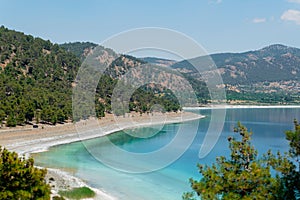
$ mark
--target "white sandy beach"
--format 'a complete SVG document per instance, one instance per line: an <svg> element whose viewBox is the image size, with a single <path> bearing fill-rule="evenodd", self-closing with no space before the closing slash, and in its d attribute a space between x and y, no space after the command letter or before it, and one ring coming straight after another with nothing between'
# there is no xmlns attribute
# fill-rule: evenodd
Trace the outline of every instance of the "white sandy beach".
<svg viewBox="0 0 300 200"><path fill-rule="evenodd" d="M164 113L144 114L141 116L137 113L131 113L124 117L122 116L116 117L109 114L104 118L98 120L92 119L81 121L75 124L71 123L63 124L59 124L55 126L45 125L40 125L37 129L30 126L11 128L4 128L0 129L0 145L12 151L19 153L19 155L24 155L28 156L32 153L44 151L53 146L75 142L83 140L95 138L103 136L122 130L142 127L146 126L159 125L174 123L178 123L203 118L204 116L189 112L181 112L177 113ZM50 177L55 178L55 183L52 183L52 192L55 196L59 190L85 186L87 185L78 178L74 177L69 174L58 169L48 169L48 173L46 180L48 181ZM97 189L93 189L97 195L94 199L99 199L110 200L115 198L103 191Z"/></svg>
<svg viewBox="0 0 300 200"><path fill-rule="evenodd" d="M4 128L0 129L0 145L10 150L18 153L27 155L27 154L44 151L53 146L64 144L100 137L122 130L162 124L178 123L202 118L203 116L189 112L182 112L178 113L165 113L167 114L157 113L152 116L145 114L141 116L138 114L131 114L130 116L122 117L123 116L116 117L110 114L100 120L92 119L81 121L75 124L69 123L61 125L61 124L54 126L46 125L42 125L37 129L32 128L31 126L27 126L14 128Z"/></svg>

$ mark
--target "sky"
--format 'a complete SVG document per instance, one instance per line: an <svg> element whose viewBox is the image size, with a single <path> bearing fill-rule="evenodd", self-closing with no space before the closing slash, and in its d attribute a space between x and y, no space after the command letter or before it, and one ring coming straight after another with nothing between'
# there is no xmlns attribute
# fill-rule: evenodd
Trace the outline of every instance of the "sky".
<svg viewBox="0 0 300 200"><path fill-rule="evenodd" d="M192 38L205 48L208 53L231 52L241 52L258 49L273 44L282 44L300 48L300 0L180 0L90 0L0 0L1 11L0 12L0 25L19 31L49 40L55 43L61 43L79 41L87 41L94 42L99 44L106 39L114 35L124 31L136 28L149 27L160 27L175 30L183 33Z"/></svg>

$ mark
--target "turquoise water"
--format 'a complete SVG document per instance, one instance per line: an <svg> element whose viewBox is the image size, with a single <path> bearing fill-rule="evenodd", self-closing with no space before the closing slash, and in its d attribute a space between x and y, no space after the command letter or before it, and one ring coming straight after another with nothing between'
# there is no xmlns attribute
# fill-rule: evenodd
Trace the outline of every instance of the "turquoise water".
<svg viewBox="0 0 300 200"><path fill-rule="evenodd" d="M300 119L300 108L265 108L263 109L228 109L224 126L221 136L210 154L203 159L198 159L199 150L208 127L210 119L211 110L200 110L201 114L208 116L200 121L197 136L192 144L184 154L177 161L165 168L154 172L142 174L131 174L118 171L110 168L102 164L93 157L85 148L82 142L78 142L70 144L53 147L47 152L40 153L34 156L37 164L45 167L60 168L70 172L84 180L93 187L101 189L120 199L130 200L141 199L145 200L160 199L172 200L181 199L182 193L186 191L190 191L189 178L200 178L197 167L197 163L206 164L210 164L215 161L215 156L225 155L229 155L227 137L234 135L232 131L238 120L254 132L253 137L253 143L261 155L269 149L273 151L288 151L288 143L285 139L284 131L293 129L293 122L294 118ZM165 126L162 130L154 136L146 139L140 138L134 138L121 131L110 136L110 140L116 145L128 151L139 153L145 153L157 150L170 142L174 137L180 124L170 124ZM85 145L91 148L96 147L100 145L105 147L106 145L102 138L86 141ZM152 128L141 128L138 130L141 134L148 131ZM186 122L182 125L189 126L195 122Z"/></svg>

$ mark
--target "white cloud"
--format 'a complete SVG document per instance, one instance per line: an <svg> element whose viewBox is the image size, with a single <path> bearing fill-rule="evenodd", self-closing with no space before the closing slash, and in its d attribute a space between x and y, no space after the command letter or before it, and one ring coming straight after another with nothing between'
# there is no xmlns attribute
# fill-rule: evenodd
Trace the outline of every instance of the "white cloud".
<svg viewBox="0 0 300 200"><path fill-rule="evenodd" d="M288 2L292 3L296 3L300 4L300 0L288 0Z"/></svg>
<svg viewBox="0 0 300 200"><path fill-rule="evenodd" d="M292 21L299 25L300 25L300 11L296 10L293 10L291 9L286 11L282 14L281 19L281 20L288 21ZM295 1L297 0L293 0Z"/></svg>
<svg viewBox="0 0 300 200"><path fill-rule="evenodd" d="M266 22L266 18L255 18L251 21L254 23L262 23Z"/></svg>

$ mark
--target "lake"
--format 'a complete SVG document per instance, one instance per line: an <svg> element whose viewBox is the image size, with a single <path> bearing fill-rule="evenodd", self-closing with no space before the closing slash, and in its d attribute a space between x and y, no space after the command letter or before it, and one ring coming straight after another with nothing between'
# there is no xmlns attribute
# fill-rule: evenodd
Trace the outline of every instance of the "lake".
<svg viewBox="0 0 300 200"><path fill-rule="evenodd" d="M225 155L229 155L228 143L227 138L230 136L234 136L233 129L239 121L249 129L253 131L252 141L260 156L270 148L273 152L279 151L283 152L288 150L288 143L285 139L284 131L293 129L293 121L295 118L300 120L300 108L241 108L237 109L227 109L226 114L226 118L221 136L211 152L204 158L200 160L198 156L200 147L209 125L210 120L211 110L200 110L200 113L207 117L200 119L197 135L191 146L187 149L183 155L172 164L165 168L152 172L140 174L135 174L123 172L108 167L97 160L87 151L85 147L96 148L100 145L104 148L109 147L102 138L93 139L85 142L79 142L53 147L48 150L50 151L40 153L34 156L37 165L46 167L63 169L84 180L93 187L98 188L120 199L131 200L146 200L161 199L172 200L181 199L182 194L187 191L191 191L189 182L189 178L200 179L197 167L197 163L206 164L210 164L215 161L216 156ZM113 134L109 136L110 141L119 147L127 151L138 153L145 153L155 151L167 144L173 139L180 125L189 126L196 122L184 122L184 124L173 124L165 125L162 130L155 135L149 138L135 138L122 131ZM149 131L152 127L135 130L141 134ZM162 156L160 159L167 159Z"/></svg>

